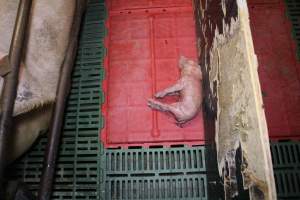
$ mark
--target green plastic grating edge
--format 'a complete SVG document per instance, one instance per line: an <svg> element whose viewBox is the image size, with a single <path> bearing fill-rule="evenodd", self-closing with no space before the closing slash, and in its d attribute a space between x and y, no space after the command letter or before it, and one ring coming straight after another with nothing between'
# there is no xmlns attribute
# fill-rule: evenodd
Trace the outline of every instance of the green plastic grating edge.
<svg viewBox="0 0 300 200"><path fill-rule="evenodd" d="M285 0L286 7L287 13L288 16L291 21L292 25L292 35L296 42L297 48L297 56L300 61L300 1L298 0Z"/></svg>
<svg viewBox="0 0 300 200"><path fill-rule="evenodd" d="M105 23L106 11L104 3L96 0L90 0L81 32L75 67L73 72L71 90L66 109L63 134L58 159L52 198L53 200L72 199L185 199L200 199L207 200L207 181L205 161L204 146L188 148L183 147L173 148L127 149L104 149L99 139L99 133L104 124L101 114L100 106L103 102L104 98L101 88L104 77L103 60L106 54L103 42L106 35ZM38 192L44 153L47 139L45 135L32 148L14 167L11 178L17 178L25 182L34 193Z"/></svg>
<svg viewBox="0 0 300 200"><path fill-rule="evenodd" d="M206 166L205 156L206 146L196 146L194 147L158 148L119 149L105 149L104 152L103 160L106 164L104 168L105 178L105 199L187 199L194 200L199 199L204 200L208 199Z"/></svg>
<svg viewBox="0 0 300 200"><path fill-rule="evenodd" d="M90 0L88 6L84 19L81 31L78 50L74 70L72 77L72 84L65 115L61 144L59 152L52 199L58 200L67 199L101 199L102 190L101 183L102 179L101 175L102 171L101 156L103 152L102 146L99 141L99 132L103 125L103 120L101 114L100 106L104 99L101 90L101 84L104 77L103 65L102 61L106 53L104 48L105 28L106 9L103 1L97 0ZM38 190L46 141L46 135L37 142L37 143L30 152L25 155L15 166L13 176L27 183L31 190L36 193Z"/></svg>
<svg viewBox="0 0 300 200"><path fill-rule="evenodd" d="M291 199L300 200L300 142L292 141L287 141L285 142L275 142L271 143L271 151L275 178L277 194L279 199Z"/></svg>

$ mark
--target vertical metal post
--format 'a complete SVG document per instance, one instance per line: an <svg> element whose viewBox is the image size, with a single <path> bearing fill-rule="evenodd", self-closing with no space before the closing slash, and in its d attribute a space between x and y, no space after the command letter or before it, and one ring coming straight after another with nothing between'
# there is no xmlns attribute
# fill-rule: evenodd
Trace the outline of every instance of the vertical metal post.
<svg viewBox="0 0 300 200"><path fill-rule="evenodd" d="M74 20L72 27L69 44L67 50L66 56L62 66L61 74L57 90L57 97L51 123L50 130L44 161L43 170L38 197L39 200L50 200L52 191L52 188L55 170L58 150L61 136L61 132L63 121L65 106L70 88L71 76L72 71L76 54L78 39L82 16L85 9L86 0L76 0L76 8Z"/></svg>
<svg viewBox="0 0 300 200"><path fill-rule="evenodd" d="M28 23L32 0L20 0L12 39L10 47L9 55L8 59L11 70L5 77L3 93L2 92L1 106L2 114L0 122L0 197L3 197L4 190L3 192L4 173L6 165L6 156L9 152L6 151L8 147L7 146L8 137L10 133L11 129L14 106L17 91L19 71L22 54L26 28Z"/></svg>

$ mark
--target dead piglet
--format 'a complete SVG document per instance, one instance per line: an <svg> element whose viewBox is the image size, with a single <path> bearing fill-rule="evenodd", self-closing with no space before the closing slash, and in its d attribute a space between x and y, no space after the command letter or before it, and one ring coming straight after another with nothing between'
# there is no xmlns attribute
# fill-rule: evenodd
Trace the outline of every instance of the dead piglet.
<svg viewBox="0 0 300 200"><path fill-rule="evenodd" d="M168 112L174 115L178 125L182 126L181 125L194 118L197 114L201 108L203 96L202 98L202 75L200 67L197 63L182 56L181 56L179 60L179 67L181 71L181 76L175 85L174 85L156 93L155 96L157 98L162 98L168 95L180 95L180 101L172 104L166 104L161 102L154 99L148 99L148 105L150 108L164 112Z"/></svg>

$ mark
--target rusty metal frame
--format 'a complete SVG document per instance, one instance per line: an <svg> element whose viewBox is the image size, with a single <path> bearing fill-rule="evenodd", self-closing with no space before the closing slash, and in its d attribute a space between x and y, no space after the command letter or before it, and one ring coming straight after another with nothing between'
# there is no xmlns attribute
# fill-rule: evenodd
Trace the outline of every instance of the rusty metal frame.
<svg viewBox="0 0 300 200"><path fill-rule="evenodd" d="M3 189L4 175L6 164L6 157L9 152L6 151L8 147L7 146L8 138L11 132L13 116L14 104L17 92L18 81L19 71L23 50L25 36L31 8L32 0L21 0L19 4L15 25L13 35L10 46L8 61L10 71L5 77L4 85L2 94L1 105L1 111L2 109L0 124L0 196L2 197L4 192Z"/></svg>
<svg viewBox="0 0 300 200"><path fill-rule="evenodd" d="M50 200L52 192L52 188L54 177L56 163L60 140L61 136L61 132L63 123L64 113L66 103L70 88L71 80L71 76L78 43L78 39L82 16L85 10L86 4L86 0L76 0L76 6L75 15L71 31L70 39L66 55L64 61L62 65L61 74L59 82L57 89L57 94L54 111L52 118L45 155L44 160L43 169L38 196L38 200Z"/></svg>

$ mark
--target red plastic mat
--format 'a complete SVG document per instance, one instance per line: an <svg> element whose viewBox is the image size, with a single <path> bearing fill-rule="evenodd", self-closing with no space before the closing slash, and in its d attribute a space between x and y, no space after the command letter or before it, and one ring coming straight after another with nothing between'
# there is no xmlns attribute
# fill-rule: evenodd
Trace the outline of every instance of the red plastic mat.
<svg viewBox="0 0 300 200"><path fill-rule="evenodd" d="M153 96L153 94L162 89L175 83L179 77L178 60L179 56L183 55L190 58L196 59L196 40L192 6L191 1L161 1L121 0L119 1L111 1L110 8L109 18L107 22L108 32L106 43L108 54L105 65L106 69L106 76L105 89L106 99L103 109L106 121L102 134L102 140L106 147L114 147L162 145L166 146L178 144L184 144L191 145L204 143L204 134L202 113L189 123L182 128L177 126L173 117L167 115L150 109L147 105L147 99ZM169 97L164 101L171 102L176 101L175 97Z"/></svg>
<svg viewBox="0 0 300 200"><path fill-rule="evenodd" d="M249 6L251 24L255 50L258 57L259 67L259 74L261 86L263 94L263 98L269 133L271 139L300 139L300 72L300 65L296 58L295 42L292 38L291 33L291 24L285 14L285 7L283 1L276 0L260 1L256 4L258 1L252 0Z"/></svg>
<svg viewBox="0 0 300 200"><path fill-rule="evenodd" d="M129 10L140 9L159 8L163 8L168 7L166 8L179 7L191 7L191 0L109 0L108 3L111 12L112 11L120 11Z"/></svg>

